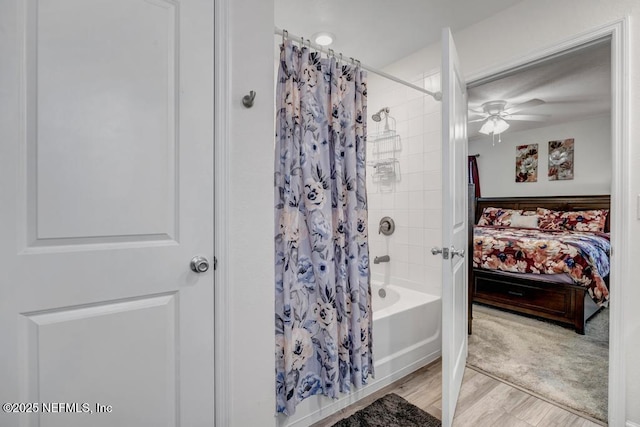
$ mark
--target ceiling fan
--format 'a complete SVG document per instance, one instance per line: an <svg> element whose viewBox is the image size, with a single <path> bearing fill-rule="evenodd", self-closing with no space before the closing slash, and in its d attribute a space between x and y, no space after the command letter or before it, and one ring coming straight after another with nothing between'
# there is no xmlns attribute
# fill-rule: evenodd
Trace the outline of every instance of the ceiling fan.
<svg viewBox="0 0 640 427"><path fill-rule="evenodd" d="M495 100L486 102L481 105L482 110L470 110L472 114L479 115L480 117L469 121L468 123L483 122L482 126L479 131L482 134L495 136L497 133L500 142L500 134L509 128L509 121L515 120L528 121L543 121L550 116L546 115L536 114L516 114L522 111L544 104L545 101L535 98L528 101L518 104L511 105L507 108L508 102L503 100Z"/></svg>

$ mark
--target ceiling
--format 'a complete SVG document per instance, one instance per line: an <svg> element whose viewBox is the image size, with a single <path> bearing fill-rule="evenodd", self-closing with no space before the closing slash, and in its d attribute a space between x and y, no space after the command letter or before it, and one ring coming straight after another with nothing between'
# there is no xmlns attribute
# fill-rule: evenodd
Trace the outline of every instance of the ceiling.
<svg viewBox="0 0 640 427"><path fill-rule="evenodd" d="M472 110L482 110L481 105L485 102L495 100L507 101L507 109L512 105L526 102L532 99L540 99L546 103L518 112L517 114L547 115L543 121L509 121L510 127L506 132L510 133L572 121L605 114L611 112L611 55L610 44L607 40L571 52L512 73L468 90L469 120L480 117ZM492 137L477 133L483 122L469 123L468 130L469 139Z"/></svg>
<svg viewBox="0 0 640 427"><path fill-rule="evenodd" d="M515 4L523 0L386 0L275 0L275 25L293 34L307 38L318 32L326 31L332 33L336 36L332 49L349 57L353 57L370 66L380 68L398 60L428 45L440 40L442 27L450 27L453 32L471 25Z"/></svg>

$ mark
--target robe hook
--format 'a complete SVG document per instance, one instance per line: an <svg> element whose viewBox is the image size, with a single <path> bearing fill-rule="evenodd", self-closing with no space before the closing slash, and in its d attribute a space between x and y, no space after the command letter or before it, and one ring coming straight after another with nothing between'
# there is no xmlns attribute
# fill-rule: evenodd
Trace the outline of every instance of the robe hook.
<svg viewBox="0 0 640 427"><path fill-rule="evenodd" d="M251 90L249 94L244 96L242 100L243 105L247 108L251 108L253 106L256 93L255 91Z"/></svg>

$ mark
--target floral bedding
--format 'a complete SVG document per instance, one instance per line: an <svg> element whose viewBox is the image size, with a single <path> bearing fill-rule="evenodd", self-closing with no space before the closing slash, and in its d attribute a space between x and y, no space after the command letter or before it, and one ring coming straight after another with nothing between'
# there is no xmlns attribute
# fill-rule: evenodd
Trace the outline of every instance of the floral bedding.
<svg viewBox="0 0 640 427"><path fill-rule="evenodd" d="M473 247L473 267L478 268L519 273L550 274L567 273L575 283L588 287L589 294L597 304L603 305L608 301L609 293L603 278L609 274L610 265L609 261L610 247L609 236L605 233L558 230L547 230L507 227L486 226L475 226L474 230Z"/></svg>

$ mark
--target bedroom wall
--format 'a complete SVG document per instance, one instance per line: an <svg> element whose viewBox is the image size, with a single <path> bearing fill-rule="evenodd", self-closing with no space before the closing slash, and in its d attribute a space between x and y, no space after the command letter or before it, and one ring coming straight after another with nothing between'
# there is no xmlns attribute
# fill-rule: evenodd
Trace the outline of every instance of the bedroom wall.
<svg viewBox="0 0 640 427"><path fill-rule="evenodd" d="M518 132L506 132L501 136L502 142L493 146L491 136L481 136L469 141L469 154L480 154L478 160L482 197L534 196L589 195L611 194L611 124L610 115L606 115L542 128ZM548 140L560 140L574 137L574 180L550 181L547 176L548 166ZM538 160L538 182L515 183L515 161L516 145L538 144L539 155Z"/></svg>

